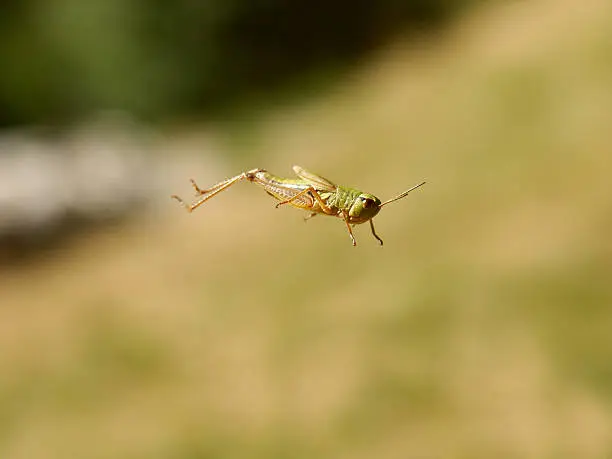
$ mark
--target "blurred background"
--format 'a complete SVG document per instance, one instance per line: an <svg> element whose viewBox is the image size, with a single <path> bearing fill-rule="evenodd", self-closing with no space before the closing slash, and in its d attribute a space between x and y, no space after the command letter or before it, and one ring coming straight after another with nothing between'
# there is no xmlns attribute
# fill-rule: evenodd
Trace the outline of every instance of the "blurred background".
<svg viewBox="0 0 612 459"><path fill-rule="evenodd" d="M606 0L551 0L478 2L469 0L283 1L12 0L4 3L0 28L0 457L14 459L88 458L167 459L260 458L612 458L612 137L612 4ZM386 246L380 248L366 225L356 227L357 248L352 247L341 220L319 217L305 223L299 210L280 208L260 189L247 183L237 185L189 215L168 198L173 193L189 198L191 177L204 187L257 166L289 177L294 163L386 199L425 179L429 184L382 211L375 221Z"/></svg>

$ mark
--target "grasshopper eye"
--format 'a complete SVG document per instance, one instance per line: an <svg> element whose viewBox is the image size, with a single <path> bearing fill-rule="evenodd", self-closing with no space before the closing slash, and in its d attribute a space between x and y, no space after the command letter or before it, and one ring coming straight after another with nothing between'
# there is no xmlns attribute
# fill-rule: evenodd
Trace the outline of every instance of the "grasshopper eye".
<svg viewBox="0 0 612 459"><path fill-rule="evenodd" d="M374 201L372 199L368 198L362 197L363 207L367 209L368 208L372 207L374 205Z"/></svg>

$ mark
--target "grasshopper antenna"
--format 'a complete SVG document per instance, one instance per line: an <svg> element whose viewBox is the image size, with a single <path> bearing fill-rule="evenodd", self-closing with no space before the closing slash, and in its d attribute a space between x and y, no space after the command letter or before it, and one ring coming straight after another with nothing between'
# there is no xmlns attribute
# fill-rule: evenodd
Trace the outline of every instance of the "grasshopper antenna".
<svg viewBox="0 0 612 459"><path fill-rule="evenodd" d="M403 198L407 195L412 191L421 186L425 184L427 182L423 182L419 184L414 186L408 190L393 198L382 203L379 207L383 207L385 205Z"/></svg>

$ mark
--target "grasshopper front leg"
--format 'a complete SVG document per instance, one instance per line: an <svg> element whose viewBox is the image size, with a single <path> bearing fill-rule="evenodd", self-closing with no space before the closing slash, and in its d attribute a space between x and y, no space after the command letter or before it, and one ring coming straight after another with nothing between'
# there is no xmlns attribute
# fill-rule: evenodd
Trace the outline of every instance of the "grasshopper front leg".
<svg viewBox="0 0 612 459"><path fill-rule="evenodd" d="M383 240L376 234L373 223L373 219L370 219L369 221L371 229L371 231L373 235L379 242L382 247L383 244Z"/></svg>

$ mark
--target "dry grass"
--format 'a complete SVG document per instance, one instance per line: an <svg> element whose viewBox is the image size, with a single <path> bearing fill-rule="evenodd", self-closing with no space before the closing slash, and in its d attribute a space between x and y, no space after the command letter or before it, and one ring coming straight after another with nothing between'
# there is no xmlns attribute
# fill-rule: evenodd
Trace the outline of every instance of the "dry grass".
<svg viewBox="0 0 612 459"><path fill-rule="evenodd" d="M612 124L612 10L606 1L541 1L494 6L467 17L443 38L424 43L422 50L397 46L365 65L344 87L305 106L282 110L257 123L242 146L251 155L226 172L262 166L282 175L296 162L343 183L357 185L385 198L424 178L428 187L383 211L376 225L386 244L381 250L364 227L356 230L359 246L353 250L341 222L319 218L304 224L293 209L274 210L266 195L244 183L189 217L175 210L146 216L122 228L87 234L70 247L34 265L3 271L0 280L0 457L13 459L82 458L447 458L603 458L612 455L612 345L610 341L612 193L609 128Z"/></svg>

